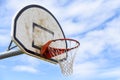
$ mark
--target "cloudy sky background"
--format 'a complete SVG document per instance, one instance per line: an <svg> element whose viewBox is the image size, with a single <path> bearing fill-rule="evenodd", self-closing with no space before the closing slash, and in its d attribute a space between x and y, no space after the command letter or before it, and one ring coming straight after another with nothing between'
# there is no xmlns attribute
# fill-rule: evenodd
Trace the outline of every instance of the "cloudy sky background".
<svg viewBox="0 0 120 80"><path fill-rule="evenodd" d="M67 37L77 39L81 44L77 55L75 59L74 68L74 73L73 75L66 78L61 73L58 65L54 65L50 63L31 57L27 55L22 55L13 57L6 59L0 61L0 80L26 80L24 79L31 80L62 80L120 80L120 0L0 0L0 52L4 52L7 48L11 39L11 30L12 20L16 13L20 10L25 6L31 4L38 4L46 8L53 13L53 14L57 19L62 27Z"/></svg>

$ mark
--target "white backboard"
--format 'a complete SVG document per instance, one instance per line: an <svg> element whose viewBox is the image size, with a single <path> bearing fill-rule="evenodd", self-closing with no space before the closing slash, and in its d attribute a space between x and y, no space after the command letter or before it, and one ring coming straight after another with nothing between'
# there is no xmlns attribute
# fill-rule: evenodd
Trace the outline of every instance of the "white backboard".
<svg viewBox="0 0 120 80"><path fill-rule="evenodd" d="M13 25L13 29L12 36L13 40L23 52L27 54L41 59L47 61L54 63L57 63L57 61L53 59L46 59L40 56L40 52L41 46L45 44L48 41L54 39L65 38L65 36L62 29L60 25L56 19L52 14L52 13L43 7L42 7L38 5L29 5L25 7L21 10L20 10L14 19Z"/></svg>

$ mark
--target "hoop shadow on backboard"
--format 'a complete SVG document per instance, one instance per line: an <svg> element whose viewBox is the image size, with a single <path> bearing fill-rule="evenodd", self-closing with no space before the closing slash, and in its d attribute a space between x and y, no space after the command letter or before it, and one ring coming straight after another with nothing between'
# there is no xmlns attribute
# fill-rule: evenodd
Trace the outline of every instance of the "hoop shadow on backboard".
<svg viewBox="0 0 120 80"><path fill-rule="evenodd" d="M56 39L65 38L64 32L63 31L60 25L57 20L50 11L49 11L43 7L38 5L29 5L20 10L16 16L15 16L13 24L12 37L12 39L17 45L21 50L23 52L27 54L43 60L54 63L58 63L58 60L57 62L54 58L48 59L47 59L41 56L40 53L41 48L44 44L50 40ZM66 44L66 41L64 45L61 45L67 47L67 43ZM63 58L66 57L67 54L63 56Z"/></svg>

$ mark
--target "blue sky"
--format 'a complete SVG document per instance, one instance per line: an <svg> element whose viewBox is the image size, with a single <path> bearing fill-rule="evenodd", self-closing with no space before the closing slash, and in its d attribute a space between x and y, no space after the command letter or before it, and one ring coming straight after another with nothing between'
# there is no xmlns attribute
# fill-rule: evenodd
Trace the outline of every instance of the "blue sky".
<svg viewBox="0 0 120 80"><path fill-rule="evenodd" d="M4 52L7 48L11 39L11 34L12 20L16 13L25 6L31 4L37 4L42 6L46 8L54 14L54 15L58 20L62 27L67 37L77 39L81 44L74 62L74 74L68 77L65 77L62 75L58 65L54 65L50 63L40 60L24 54L24 55L17 56L6 59L0 61L0 80L34 80L66 80L120 80L120 0L48 0L0 0L0 45L0 52Z"/></svg>

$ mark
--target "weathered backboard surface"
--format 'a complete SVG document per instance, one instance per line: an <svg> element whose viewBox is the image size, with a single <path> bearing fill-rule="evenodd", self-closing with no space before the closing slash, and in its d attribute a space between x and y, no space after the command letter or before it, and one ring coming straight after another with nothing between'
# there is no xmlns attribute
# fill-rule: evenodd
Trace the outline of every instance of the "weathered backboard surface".
<svg viewBox="0 0 120 80"><path fill-rule="evenodd" d="M60 24L58 22L54 16L46 9L38 5L30 5L23 8L23 9L19 11L19 12L16 16L13 23L13 27L12 36L13 40L23 52L29 55L45 60L53 63L57 63L57 61L53 59L46 59L41 56L40 57L40 52L41 46L45 44L48 41L54 39L65 38L65 36L62 29L61 28ZM67 44L63 45L66 46L66 45Z"/></svg>

